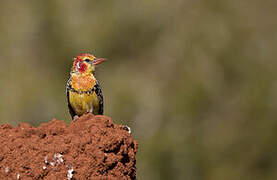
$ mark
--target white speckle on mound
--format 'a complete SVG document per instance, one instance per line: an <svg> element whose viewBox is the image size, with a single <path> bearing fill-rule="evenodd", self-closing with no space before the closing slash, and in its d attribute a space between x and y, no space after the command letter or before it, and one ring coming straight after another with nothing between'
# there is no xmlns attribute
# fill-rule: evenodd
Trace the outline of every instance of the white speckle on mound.
<svg viewBox="0 0 277 180"><path fill-rule="evenodd" d="M44 159L45 159L45 164L48 164L48 157L46 155Z"/></svg>
<svg viewBox="0 0 277 180"><path fill-rule="evenodd" d="M42 169L45 170L46 168L46 166L43 166Z"/></svg>
<svg viewBox="0 0 277 180"><path fill-rule="evenodd" d="M63 157L63 155L58 153L56 153L55 155L54 153L53 161L50 162L51 167L52 166L55 166L57 164L63 163L64 161L62 157Z"/></svg>
<svg viewBox="0 0 277 180"><path fill-rule="evenodd" d="M55 162L50 162L51 167L52 166L55 166Z"/></svg>
<svg viewBox="0 0 277 180"><path fill-rule="evenodd" d="M128 131L129 134L131 134L131 128L126 125L123 125L123 128Z"/></svg>
<svg viewBox="0 0 277 180"><path fill-rule="evenodd" d="M68 171L67 176L68 180L71 180L73 178L73 174L74 170L72 166L70 165L68 165L68 168L70 168Z"/></svg>
<svg viewBox="0 0 277 180"><path fill-rule="evenodd" d="M59 164L64 162L63 157L62 159L63 155L62 154L56 153L55 155L54 153L54 157L53 160L57 162Z"/></svg>
<svg viewBox="0 0 277 180"><path fill-rule="evenodd" d="M17 174L17 179L19 180L20 178L20 174Z"/></svg>
<svg viewBox="0 0 277 180"><path fill-rule="evenodd" d="M9 168L7 166L5 169L5 173L8 173L9 172Z"/></svg>
<svg viewBox="0 0 277 180"><path fill-rule="evenodd" d="M131 134L131 128L127 126L128 130L128 133Z"/></svg>

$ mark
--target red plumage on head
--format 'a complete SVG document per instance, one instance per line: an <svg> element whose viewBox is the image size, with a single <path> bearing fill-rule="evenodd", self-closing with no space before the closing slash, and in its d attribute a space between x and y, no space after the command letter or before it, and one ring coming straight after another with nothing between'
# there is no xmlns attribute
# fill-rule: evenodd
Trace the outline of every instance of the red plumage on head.
<svg viewBox="0 0 277 180"><path fill-rule="evenodd" d="M86 53L82 53L77 56L76 57L74 63L74 69L77 71L81 72L81 73L87 70L87 66L84 62L83 64L83 60L87 57L91 58L89 59L93 59L95 58L92 54Z"/></svg>
<svg viewBox="0 0 277 180"><path fill-rule="evenodd" d="M83 60L79 58L81 57L77 56L75 59L74 64L74 69L82 73L83 72L87 69L87 66L84 62L83 64Z"/></svg>

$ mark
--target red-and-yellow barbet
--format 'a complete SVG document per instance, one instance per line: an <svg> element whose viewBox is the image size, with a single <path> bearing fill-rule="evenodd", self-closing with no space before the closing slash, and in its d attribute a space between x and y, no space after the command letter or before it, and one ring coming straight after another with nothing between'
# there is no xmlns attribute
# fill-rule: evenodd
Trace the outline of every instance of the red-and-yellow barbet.
<svg viewBox="0 0 277 180"><path fill-rule="evenodd" d="M90 112L96 115L99 114L103 114L103 97L101 88L99 84L94 75L96 65L103 63L102 62L106 60L103 58L96 58L92 55L87 53L83 53L78 55L74 60L73 66L70 75L67 85L66 90L67 100L69 111L71 115L74 120L86 113Z"/></svg>

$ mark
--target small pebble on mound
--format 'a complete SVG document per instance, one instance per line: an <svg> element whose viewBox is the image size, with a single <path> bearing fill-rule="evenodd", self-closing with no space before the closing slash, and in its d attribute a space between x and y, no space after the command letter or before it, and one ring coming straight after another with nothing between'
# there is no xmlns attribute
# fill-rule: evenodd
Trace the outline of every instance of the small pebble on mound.
<svg viewBox="0 0 277 180"><path fill-rule="evenodd" d="M79 179L136 179L136 161L135 157L138 146L136 140L134 140L126 127L124 126L113 124L111 118L104 116L87 114L72 122L67 126L65 122L54 119L48 123L45 123L36 128L26 123L21 123L15 128L7 124L0 125L0 179Z"/></svg>

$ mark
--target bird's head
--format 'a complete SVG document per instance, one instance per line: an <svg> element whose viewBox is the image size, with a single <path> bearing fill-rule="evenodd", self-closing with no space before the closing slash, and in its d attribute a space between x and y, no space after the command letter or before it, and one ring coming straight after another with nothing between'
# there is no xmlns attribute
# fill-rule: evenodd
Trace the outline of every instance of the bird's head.
<svg viewBox="0 0 277 180"><path fill-rule="evenodd" d="M99 64L107 60L103 58L97 58L95 57L91 54L85 53L81 53L83 54L80 54L74 58L73 69L71 69L75 72L82 73L80 74L90 73L94 73L95 69L95 67Z"/></svg>

